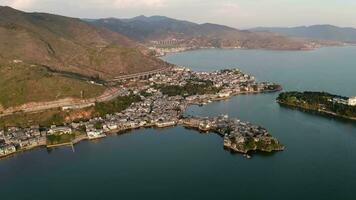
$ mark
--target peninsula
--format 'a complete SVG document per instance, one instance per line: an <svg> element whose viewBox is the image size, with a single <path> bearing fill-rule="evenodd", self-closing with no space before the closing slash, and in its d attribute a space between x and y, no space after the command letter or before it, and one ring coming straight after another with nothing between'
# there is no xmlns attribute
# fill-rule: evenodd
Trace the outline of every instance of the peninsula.
<svg viewBox="0 0 356 200"><path fill-rule="evenodd" d="M342 118L356 121L356 97L347 97L335 95L324 92L284 92L286 93L281 93L277 99L277 101L280 105L299 109L303 111L307 111L311 112L325 115L333 117L338 117Z"/></svg>
<svg viewBox="0 0 356 200"><path fill-rule="evenodd" d="M253 76L244 73L237 69L229 69L212 72L196 72L184 67L173 67L148 77L122 79L118 80L116 88L121 91L115 99L107 102L98 102L86 108L63 108L65 113L85 111L88 116L79 115L63 118L59 117L48 126L34 123L18 126L11 126L11 121L6 121L9 116L0 118L1 123L7 125L4 130L0 130L0 158L19 152L41 146L49 148L64 145L72 145L82 140L103 138L110 134L141 128L162 128L180 125L204 132L215 132L224 138L223 146L235 152L246 154L252 151L263 151L267 152L280 151L284 149L277 139L271 136L265 128L247 122L243 122L238 119L231 119L227 116L222 116L211 118L188 116L184 114L187 107L191 105L201 105L215 101L227 99L235 95L253 93L274 92L282 89L280 85L268 82L257 82Z"/></svg>

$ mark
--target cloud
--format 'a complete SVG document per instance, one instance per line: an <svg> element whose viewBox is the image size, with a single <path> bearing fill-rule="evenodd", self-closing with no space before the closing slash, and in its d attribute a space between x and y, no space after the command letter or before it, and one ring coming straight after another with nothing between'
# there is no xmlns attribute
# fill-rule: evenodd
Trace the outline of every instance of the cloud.
<svg viewBox="0 0 356 200"><path fill-rule="evenodd" d="M230 16L235 16L237 14L241 13L242 10L240 5L238 3L230 2L222 2L224 3L220 3L213 12L217 15Z"/></svg>
<svg viewBox="0 0 356 200"><path fill-rule="evenodd" d="M166 3L166 1L164 0L114 0L112 4L116 7L119 8L138 8L142 7L157 8L164 7Z"/></svg>
<svg viewBox="0 0 356 200"><path fill-rule="evenodd" d="M17 9L28 9L40 7L44 5L50 5L52 8L58 6L72 6L82 8L88 7L89 8L101 8L108 9L106 8L125 9L148 8L150 9L155 8L161 8L168 4L168 0L84 0L86 1L80 0L0 0L0 4L7 5Z"/></svg>
<svg viewBox="0 0 356 200"><path fill-rule="evenodd" d="M7 1L9 6L19 9L25 9L29 8L36 3L37 0L11 0Z"/></svg>
<svg viewBox="0 0 356 200"><path fill-rule="evenodd" d="M48 12L68 16L82 18L119 17L123 18L136 16L141 14L148 15L165 15L170 17L192 21L201 23L208 22L218 23L238 27L269 26L292 26L329 23L341 26L356 26L355 18L356 1L354 0L284 0L0 0L0 5L6 5L28 12Z"/></svg>

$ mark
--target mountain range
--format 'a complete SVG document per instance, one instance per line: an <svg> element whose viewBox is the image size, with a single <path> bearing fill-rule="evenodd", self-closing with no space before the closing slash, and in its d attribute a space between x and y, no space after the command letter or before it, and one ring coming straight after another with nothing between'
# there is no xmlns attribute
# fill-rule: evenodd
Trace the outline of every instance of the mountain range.
<svg viewBox="0 0 356 200"><path fill-rule="evenodd" d="M104 82L121 75L143 72L166 67L171 65L156 57L151 47L165 48L180 47L184 49L205 48L217 47L224 48L271 49L288 50L298 50L315 48L314 44L307 40L288 37L279 34L267 32L257 32L240 30L226 26L208 23L202 24L179 20L161 16L154 16L150 17L140 16L129 19L118 19L114 18L87 20L44 13L28 13L11 8L0 6L0 111L8 107L21 105L30 102L52 101L69 97L76 98L90 98L102 94L106 88L97 84L91 84L86 80L93 79Z"/></svg>
<svg viewBox="0 0 356 200"><path fill-rule="evenodd" d="M256 31L271 32L291 37L295 37L311 39L322 40L340 41L345 42L356 43L356 29L351 27L347 28L339 27L331 25L315 25L311 26L302 26L289 28L279 27L260 27L252 29L249 30L254 31Z"/></svg>
<svg viewBox="0 0 356 200"><path fill-rule="evenodd" d="M257 32L245 31L226 26L208 23L200 24L187 21L179 20L161 16L153 16L149 17L143 16L139 16L134 18L126 19L109 18L99 19L87 19L88 22L99 27L103 27L126 36L133 40L138 41L145 44L149 44L153 42L167 41L172 40L179 41L179 46L192 47L192 46L199 47L235 48L262 49L296 50L312 48L309 42L304 40L291 38L272 33Z"/></svg>
<svg viewBox="0 0 356 200"><path fill-rule="evenodd" d="M0 7L0 62L5 63L15 60L30 64L44 66L54 70L76 73L81 75L99 77L103 79L109 79L122 74L127 74L141 72L164 67L167 64L161 60L151 56L146 48L124 36L106 29L97 27L90 24L79 19L43 13L28 13L16 10L9 7Z"/></svg>
<svg viewBox="0 0 356 200"><path fill-rule="evenodd" d="M8 7L0 7L0 113L7 108L33 102L51 101L66 98L91 98L101 95L106 88L97 84L91 84L86 80L93 79L103 81L108 80L123 74L129 74L161 68L170 65L151 55L149 50L142 45L124 36L106 29L94 26L79 19L43 13L27 13Z"/></svg>

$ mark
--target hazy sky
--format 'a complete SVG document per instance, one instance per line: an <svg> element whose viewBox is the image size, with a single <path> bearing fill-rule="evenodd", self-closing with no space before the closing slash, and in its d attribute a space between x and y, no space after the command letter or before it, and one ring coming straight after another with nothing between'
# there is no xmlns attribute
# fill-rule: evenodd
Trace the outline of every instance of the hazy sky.
<svg viewBox="0 0 356 200"><path fill-rule="evenodd" d="M332 24L340 26L351 26L356 27L356 0L0 0L0 5L7 5L21 10L46 12L75 17L86 18L118 17L120 18L133 17L139 15L162 15L180 19L183 19L200 23L209 22L228 25L239 28L246 28L258 26L291 26L321 24Z"/></svg>

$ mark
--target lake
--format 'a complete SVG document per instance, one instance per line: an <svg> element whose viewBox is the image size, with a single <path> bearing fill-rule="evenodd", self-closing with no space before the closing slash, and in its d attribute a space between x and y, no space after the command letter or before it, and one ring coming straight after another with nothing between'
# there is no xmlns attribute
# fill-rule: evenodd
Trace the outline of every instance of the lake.
<svg viewBox="0 0 356 200"><path fill-rule="evenodd" d="M240 199L307 199L330 200L339 199L350 200L355 198L356 174L356 123L314 115L280 107L274 100L279 93L270 94L248 95L238 96L226 101L213 103L202 107L193 106L188 109L187 113L199 116L213 116L225 114L258 124L266 128L286 146L286 151L270 154L262 153L254 155L252 159L247 159L239 154L233 154L223 149L222 138L214 134L202 134L179 127L167 129L141 129L122 135L114 135L95 142L83 142L75 146L75 154L69 147L61 148L48 152L44 149L37 149L0 161L0 191L1 199L109 199L225 199L229 198ZM205 71L236 67L247 73L253 74L259 81L271 81L282 84L285 90L299 90L326 91L337 94L349 96L356 96L356 47L329 47L311 51L222 50L203 50L186 52L165 56L164 60L180 65L188 66L194 70Z"/></svg>

